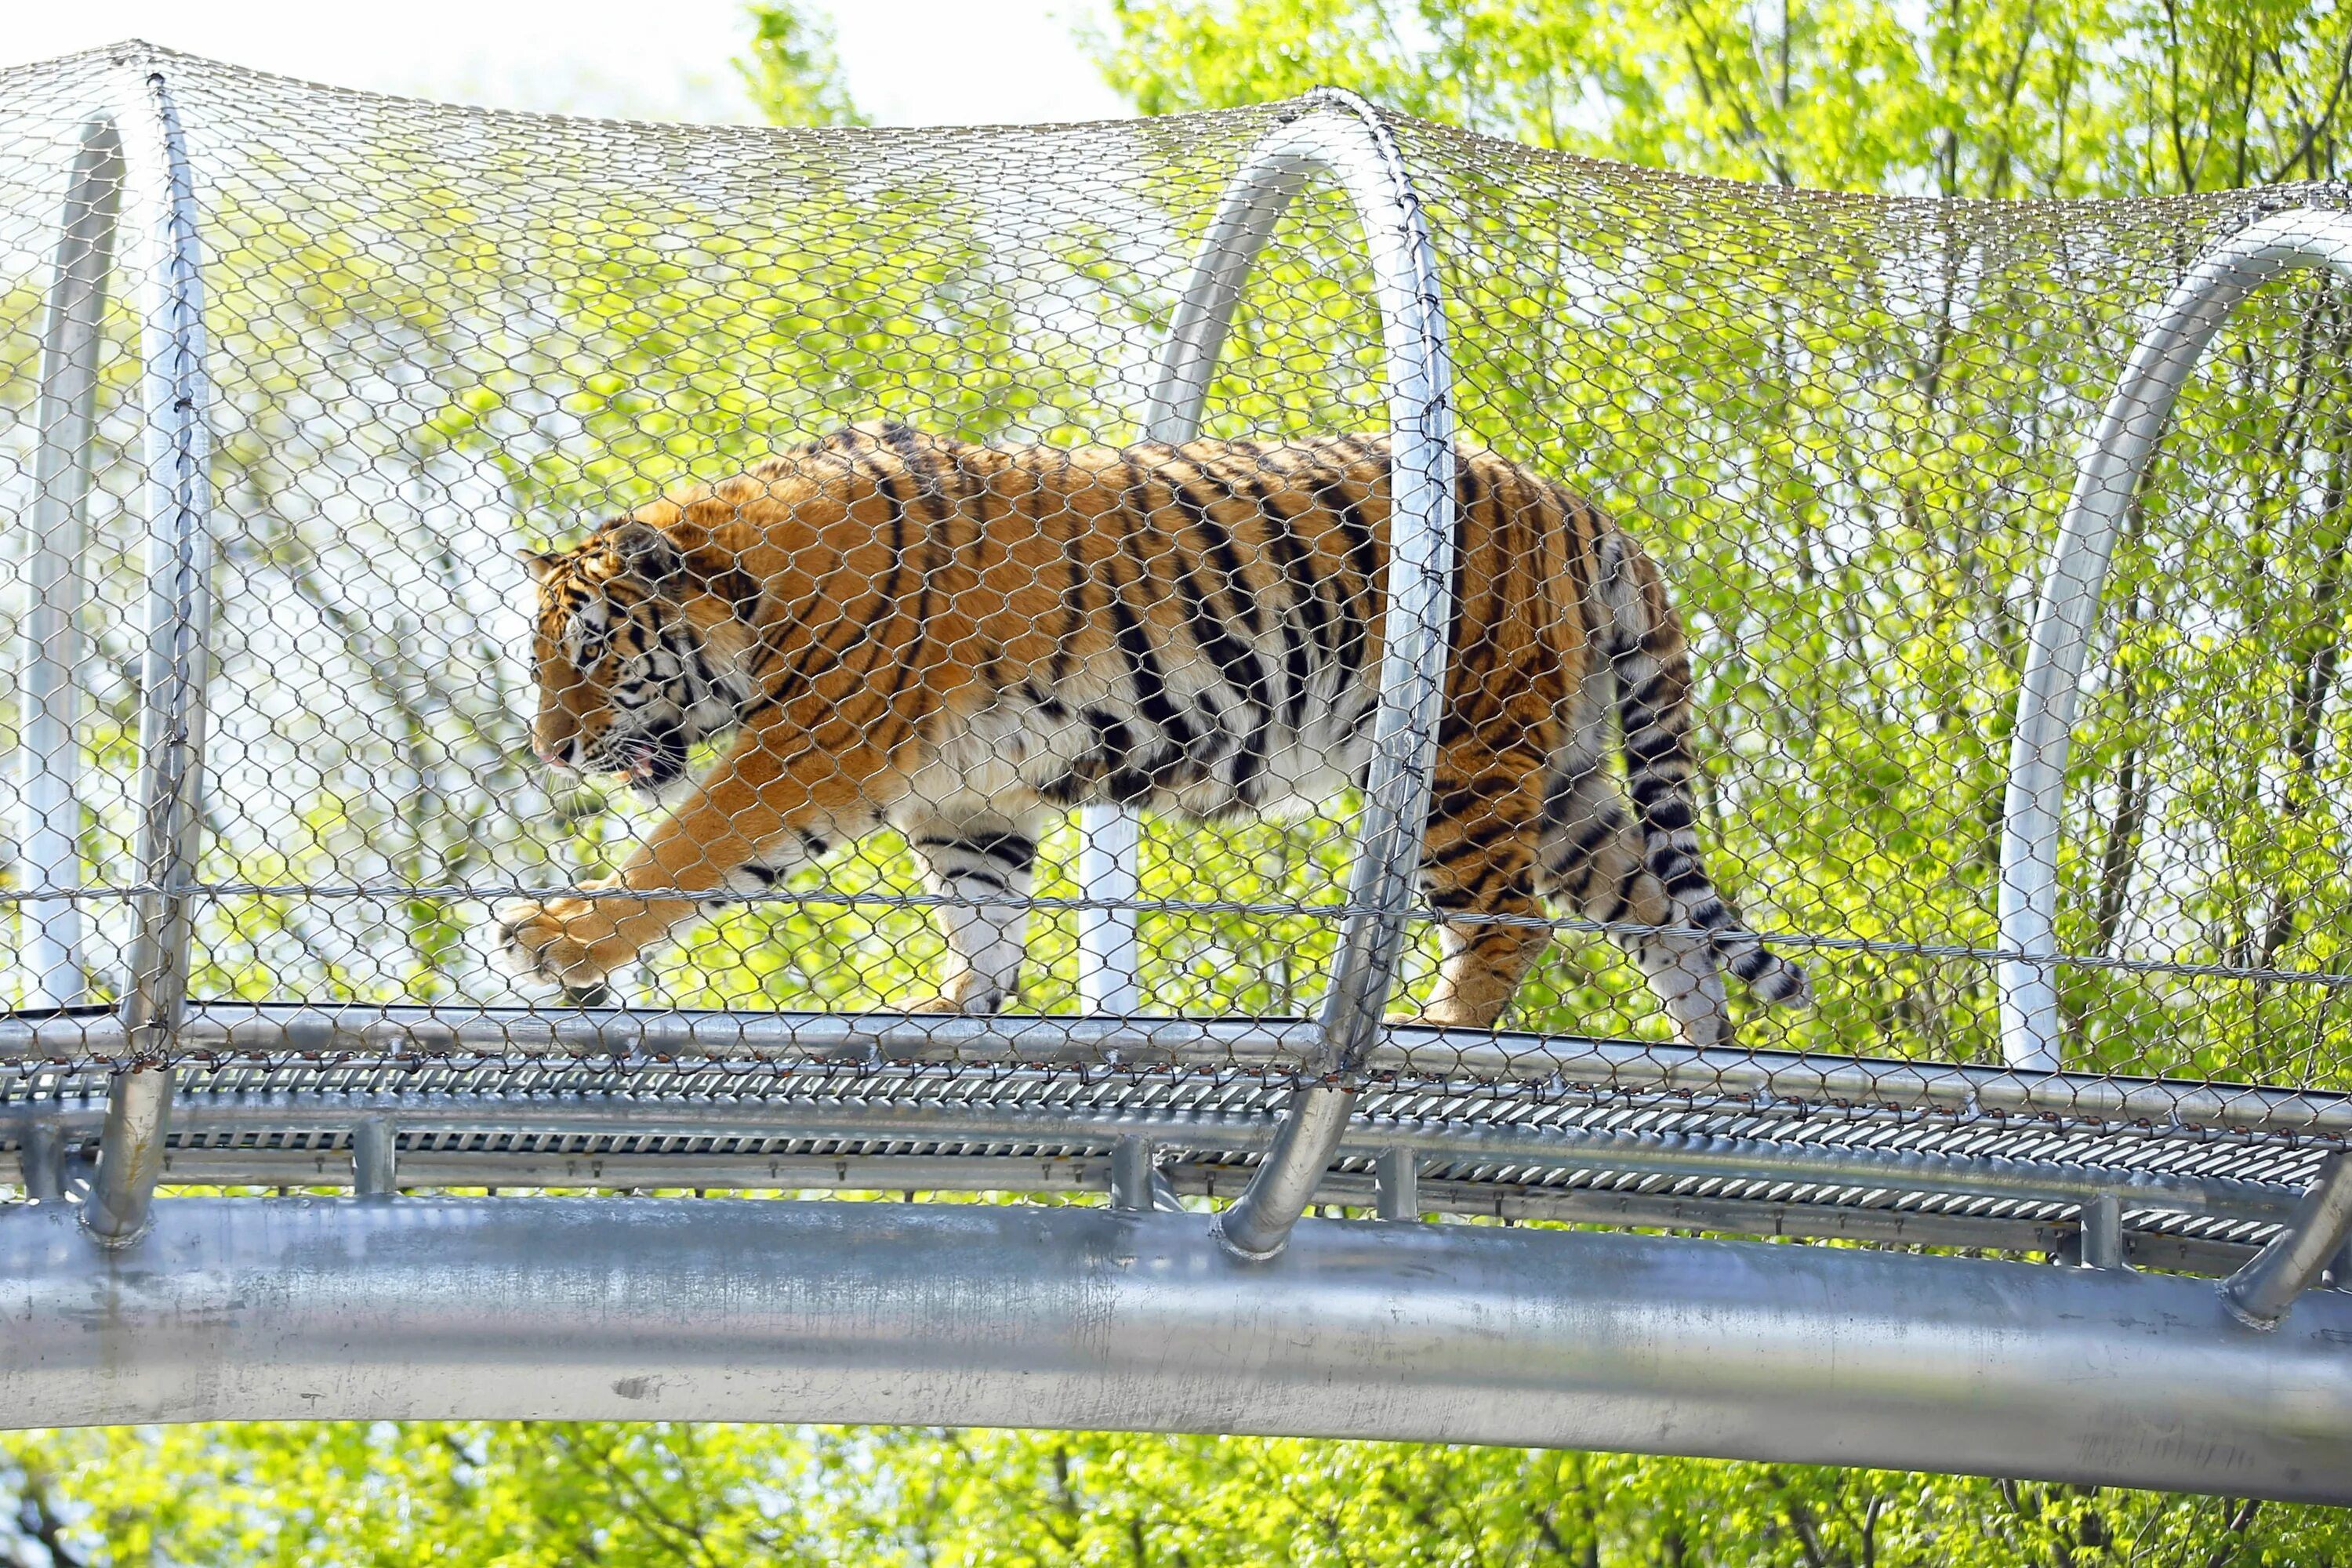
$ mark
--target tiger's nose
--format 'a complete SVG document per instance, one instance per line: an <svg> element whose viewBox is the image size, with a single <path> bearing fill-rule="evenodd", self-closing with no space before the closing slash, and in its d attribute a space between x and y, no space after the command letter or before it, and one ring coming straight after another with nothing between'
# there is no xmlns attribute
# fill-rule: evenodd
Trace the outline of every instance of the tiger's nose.
<svg viewBox="0 0 2352 1568"><path fill-rule="evenodd" d="M562 766L564 761L564 752L559 748L534 742L532 749L539 761L549 767Z"/></svg>

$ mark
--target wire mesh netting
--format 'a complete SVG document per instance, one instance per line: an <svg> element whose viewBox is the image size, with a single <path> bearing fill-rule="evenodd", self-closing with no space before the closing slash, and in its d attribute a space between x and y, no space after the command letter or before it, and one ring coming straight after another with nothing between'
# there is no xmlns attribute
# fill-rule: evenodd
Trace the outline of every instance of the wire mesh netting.
<svg viewBox="0 0 2352 1568"><path fill-rule="evenodd" d="M828 1058L1243 1072L1261 1087L1306 1071L1345 921L1381 663L1394 448L1368 222L1331 179L1307 179L1246 278L1193 444L1149 443L1146 410L1181 295L1236 171L1301 105L1110 124L938 132L694 130L499 114L332 90L154 52L87 56L0 75L0 484L15 767L0 785L14 842L0 969L19 1016L20 1094L63 1094L134 1047L108 1020L132 990L140 899L162 874L142 848L154 510L141 320L159 264L136 148L120 170L124 226L94 323L95 421L83 444L43 395L60 223L91 116L160 60L184 124L202 257L213 559L201 816L186 879L188 1015L168 1050L198 1061L687 1051L780 1073ZM1460 437L1447 678L1395 1014L1453 1030L1394 1035L1370 1065L1474 1096L1674 1089L1895 1128L2008 1110L2341 1135L2332 1092L2347 1087L2345 602L2352 421L2344 289L2307 271L2257 292L2189 379L2117 543L2064 780L2056 976L2067 1077L2001 1102L2000 832L2027 628L2074 470L2149 310L2210 247L2269 210L2346 206L2332 186L2116 204L1982 204L1769 191L1554 154L1387 118L1436 256ZM2282 1090L2150 1094L2151 1077ZM1089 1037L1107 1010L1154 1022Z"/></svg>

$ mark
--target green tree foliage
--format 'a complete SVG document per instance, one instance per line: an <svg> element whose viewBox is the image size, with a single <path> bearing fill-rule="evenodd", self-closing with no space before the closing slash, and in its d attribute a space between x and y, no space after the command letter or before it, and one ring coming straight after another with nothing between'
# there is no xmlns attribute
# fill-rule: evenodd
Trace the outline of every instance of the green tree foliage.
<svg viewBox="0 0 2352 1568"><path fill-rule="evenodd" d="M2318 1567L2352 1562L2352 1512L2067 1487L1815 1468L1451 1447L1263 1439L647 1424L391 1424L383 1422L71 1433L0 1447L0 1481L15 1493L14 1518L0 1518L0 1565L56 1568L138 1563L344 1565L434 1563L451 1568L853 1563L930 1568L1203 1568L1227 1564L1372 1565L1443 1564L1780 1568L2087 1568L2105 1563L2158 1568Z"/></svg>
<svg viewBox="0 0 2352 1568"><path fill-rule="evenodd" d="M1876 0L1764 3L1722 0L1214 0L1205 5L1112 0L1115 32L1098 50L1108 78L1150 114L1266 101L1325 83L1350 87L1404 112L1550 147L1696 173L1821 189L1997 197L2116 195L2186 192L2336 175L2344 154L2352 14L2334 0L1994 0L1909 6Z"/></svg>
<svg viewBox="0 0 2352 1568"><path fill-rule="evenodd" d="M835 52L832 26L824 18L789 0L782 5L754 5L749 8L753 29L751 52L735 62L737 72L768 122L781 126L863 125L868 122L853 100Z"/></svg>
<svg viewBox="0 0 2352 1568"><path fill-rule="evenodd" d="M2079 230L2142 268L2110 277L2002 208L1959 209L1912 275L1843 239L1886 231L1885 212L1727 187L1706 241L1619 176L1484 183L1443 133L1412 132L1409 149L1430 173L1475 430L1602 495L1674 561L1703 657L1712 834L1750 902L1796 926L1933 942L1989 937L1989 841L2025 595L2063 481L2063 442L2112 375L2130 314L2176 266L2122 208ZM2352 1564L2352 1514L2036 1484L1675 1459L1311 1441L707 1426L410 1423L37 1433L0 1438L0 1562L14 1563L993 1563L2154 1564ZM1333 81L1446 125L1772 186L1990 197L2166 195L2340 172L2352 26L2341 0L1991 0L1988 5L1555 0L1115 0L1106 71L1147 112L1249 103ZM1102 427L1082 364L1038 365L945 235L963 221L947 195L865 189L851 223L919 225L940 270L905 286L805 262L855 247L779 210L723 237L775 235L726 300L696 280L697 216L583 208L538 258L467 250L463 204L435 198L397 226L441 236L449 278L421 290L352 253L271 257L227 316L224 360L293 364L302 341L383 342L449 388L367 454L408 474L495 471L512 519L552 535L611 489L701 471L848 403L905 407L965 434ZM2069 945L2120 952L2147 886L2140 841L2171 830L2170 949L2232 962L2337 967L2346 931L2338 818L2347 432L2342 300L2310 287L2263 300L2182 409L2185 427L2120 552L2103 671L2076 754ZM244 876L458 881L500 830L442 804L392 822L362 776L444 741L511 754L511 692L469 708L392 657L409 633L387 591L336 599L370 541L305 504L299 373L247 387L223 457L246 523L230 567L317 609L323 672L393 719L307 802L314 844L215 837ZM1237 431L1362 426L1377 410L1378 341L1346 216L1314 195L1242 314L1213 417ZM2069 981L2083 1049L2133 1065L2340 1074L2342 1038L2259 986L2195 1002L2097 972ZM1810 1028L1820 1045L1968 1057L1988 1045L1981 971L1889 954L1842 966ZM685 976L677 994L869 1005L909 976L873 965L877 944L919 963L921 921L866 928L793 910L736 939L752 963ZM1173 924L1160 960L1196 1002L1294 1011L1301 1000L1270 959L1300 932L1207 920ZM746 81L780 124L856 123L824 28L784 5L759 8ZM1170 898L1295 898L1302 838L1254 831L1208 842L1155 840L1146 883ZM207 985L235 990L288 972L308 935L286 903L256 898L221 916ZM1594 950L1565 947L1528 999L1533 1018L1644 1026L1636 989ZM415 970L333 981L419 988L447 966L449 909L425 898L402 913ZM452 303L521 289L559 330L484 341ZM596 864L600 803L523 803L577 818L559 852ZM852 891L902 878L887 848L826 879ZM1068 274L1117 288L1108 241ZM533 401L551 395L571 418L552 438ZM1041 935L1050 973L1067 967L1061 930ZM1971 310L1938 308L1935 289L1965 281Z"/></svg>

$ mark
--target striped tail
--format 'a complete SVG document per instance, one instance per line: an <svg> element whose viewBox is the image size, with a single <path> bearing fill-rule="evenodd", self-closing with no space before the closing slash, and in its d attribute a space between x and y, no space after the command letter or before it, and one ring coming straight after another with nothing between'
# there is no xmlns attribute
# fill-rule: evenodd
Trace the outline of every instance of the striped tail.
<svg viewBox="0 0 2352 1568"><path fill-rule="evenodd" d="M1767 947L1717 889L1706 870L1695 830L1697 805L1691 786L1696 765L1690 742L1694 689L1686 644L1656 566L1629 538L1612 532L1622 559L1605 578L1619 587L1608 595L1615 627L1610 645L1629 790L1643 842L1645 864L1665 889L1676 923L1707 931L1722 966L1747 984L1757 1002L1769 1005L1802 1005L1811 999L1803 969Z"/></svg>

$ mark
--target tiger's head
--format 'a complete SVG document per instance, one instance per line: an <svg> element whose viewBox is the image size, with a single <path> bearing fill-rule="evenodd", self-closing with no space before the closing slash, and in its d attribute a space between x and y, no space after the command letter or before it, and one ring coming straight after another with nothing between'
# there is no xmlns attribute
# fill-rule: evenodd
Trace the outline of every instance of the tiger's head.
<svg viewBox="0 0 2352 1568"><path fill-rule="evenodd" d="M550 767L622 773L645 798L656 798L686 774L689 747L738 723L751 699L751 683L743 669L756 640L738 605L719 590L741 575L728 563L716 570L678 547L658 526L631 516L604 525L575 547L557 552L517 552L537 584L532 657L540 698L531 733L534 752Z"/></svg>

